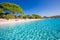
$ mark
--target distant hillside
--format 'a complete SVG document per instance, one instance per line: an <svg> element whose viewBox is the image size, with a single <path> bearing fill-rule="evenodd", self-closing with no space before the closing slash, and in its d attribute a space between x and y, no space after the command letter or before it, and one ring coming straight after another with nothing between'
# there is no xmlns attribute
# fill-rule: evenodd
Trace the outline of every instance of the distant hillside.
<svg viewBox="0 0 60 40"><path fill-rule="evenodd" d="M57 16L51 16L49 17L45 16L42 18L60 18L60 15L55 15Z"/></svg>
<svg viewBox="0 0 60 40"><path fill-rule="evenodd" d="M55 15L57 16L51 16L48 18L60 18L60 15Z"/></svg>

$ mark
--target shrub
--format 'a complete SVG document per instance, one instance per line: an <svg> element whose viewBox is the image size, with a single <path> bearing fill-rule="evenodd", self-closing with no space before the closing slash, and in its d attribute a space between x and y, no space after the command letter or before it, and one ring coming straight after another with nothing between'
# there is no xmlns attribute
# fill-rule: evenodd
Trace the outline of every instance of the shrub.
<svg viewBox="0 0 60 40"><path fill-rule="evenodd" d="M7 19L7 20L15 18L14 17L14 15L13 14L9 14L4 17Z"/></svg>

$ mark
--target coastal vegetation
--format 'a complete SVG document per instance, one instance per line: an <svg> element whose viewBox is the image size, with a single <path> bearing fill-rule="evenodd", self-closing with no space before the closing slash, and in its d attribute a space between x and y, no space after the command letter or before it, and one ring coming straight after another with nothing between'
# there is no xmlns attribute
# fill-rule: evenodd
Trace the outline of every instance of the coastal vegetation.
<svg viewBox="0 0 60 40"><path fill-rule="evenodd" d="M39 15L35 14L29 15L31 14L25 15L24 14L24 13L22 9L19 5L7 2L2 2L4 3L0 3L0 18L9 19L14 19L18 18L23 19L38 19L43 18ZM18 16L16 15L19 14Z"/></svg>

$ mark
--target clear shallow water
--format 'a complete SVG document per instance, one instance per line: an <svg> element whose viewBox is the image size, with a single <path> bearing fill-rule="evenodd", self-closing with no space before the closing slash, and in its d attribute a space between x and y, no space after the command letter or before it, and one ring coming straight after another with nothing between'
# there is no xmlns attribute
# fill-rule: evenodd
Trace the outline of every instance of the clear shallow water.
<svg viewBox="0 0 60 40"><path fill-rule="evenodd" d="M30 22L26 23L19 23L15 24L3 25L1 26L0 24L0 40L60 40L60 18L54 18L56 19L51 19L39 21ZM3 28L2 27L2 26L7 26Z"/></svg>

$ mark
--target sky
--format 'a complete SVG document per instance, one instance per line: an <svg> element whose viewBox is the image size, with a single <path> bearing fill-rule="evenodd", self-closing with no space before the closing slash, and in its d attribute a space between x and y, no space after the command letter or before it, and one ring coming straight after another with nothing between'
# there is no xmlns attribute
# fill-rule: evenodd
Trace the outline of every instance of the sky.
<svg viewBox="0 0 60 40"><path fill-rule="evenodd" d="M37 14L43 16L49 16L60 15L60 0L0 0L0 3L4 2L8 2L16 4L20 6L23 10L25 14L25 15L30 14Z"/></svg>

